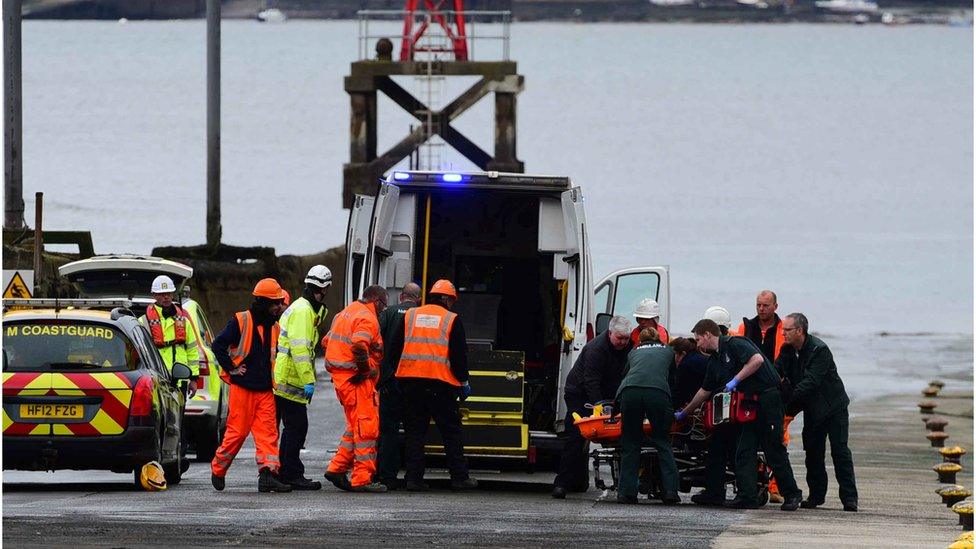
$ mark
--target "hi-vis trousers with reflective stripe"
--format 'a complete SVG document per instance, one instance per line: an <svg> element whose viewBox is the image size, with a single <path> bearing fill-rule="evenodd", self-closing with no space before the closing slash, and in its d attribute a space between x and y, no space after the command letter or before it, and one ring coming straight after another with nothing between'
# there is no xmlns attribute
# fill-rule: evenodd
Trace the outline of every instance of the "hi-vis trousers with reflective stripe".
<svg viewBox="0 0 976 549"><path fill-rule="evenodd" d="M268 468L277 473L279 467L277 421L274 396L271 390L255 391L231 384L229 390L229 409L224 439L212 462L212 473L220 477L224 477L233 460L243 445L249 433L253 434L256 450L256 461L259 469Z"/></svg>
<svg viewBox="0 0 976 549"><path fill-rule="evenodd" d="M328 471L344 473L352 469L351 485L355 487L370 484L376 471L377 440L379 435L379 420L378 397L375 388L375 378L367 378L357 385L351 382L351 378L355 375L355 371L333 371L332 375L337 397L343 407L346 419L346 429L340 441L337 453L328 466Z"/></svg>

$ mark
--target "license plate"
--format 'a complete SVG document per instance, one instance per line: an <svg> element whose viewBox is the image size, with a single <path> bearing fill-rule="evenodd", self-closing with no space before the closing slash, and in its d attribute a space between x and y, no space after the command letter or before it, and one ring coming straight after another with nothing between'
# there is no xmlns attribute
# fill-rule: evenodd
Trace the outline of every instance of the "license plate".
<svg viewBox="0 0 976 549"><path fill-rule="evenodd" d="M24 419L82 419L84 414L83 406L79 404L22 404L20 407L20 416Z"/></svg>

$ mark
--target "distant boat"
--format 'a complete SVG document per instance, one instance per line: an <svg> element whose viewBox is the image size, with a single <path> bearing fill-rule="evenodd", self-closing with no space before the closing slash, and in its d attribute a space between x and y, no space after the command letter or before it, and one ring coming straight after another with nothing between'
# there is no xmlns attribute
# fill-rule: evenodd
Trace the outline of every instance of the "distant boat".
<svg viewBox="0 0 976 549"><path fill-rule="evenodd" d="M766 9L769 7L768 3L762 0L736 0L737 4L745 6L753 7L759 9Z"/></svg>
<svg viewBox="0 0 976 549"><path fill-rule="evenodd" d="M846 13L875 13L878 9L878 4L871 0L816 0L814 5L818 8L825 9L830 11Z"/></svg>
<svg viewBox="0 0 976 549"><path fill-rule="evenodd" d="M283 12L276 8L272 8L263 10L257 14L257 19L262 22L273 23L277 23L284 22L287 18Z"/></svg>
<svg viewBox="0 0 976 549"><path fill-rule="evenodd" d="M695 0L649 0L650 3L657 6L667 7L674 6L680 6L691 5L695 3Z"/></svg>

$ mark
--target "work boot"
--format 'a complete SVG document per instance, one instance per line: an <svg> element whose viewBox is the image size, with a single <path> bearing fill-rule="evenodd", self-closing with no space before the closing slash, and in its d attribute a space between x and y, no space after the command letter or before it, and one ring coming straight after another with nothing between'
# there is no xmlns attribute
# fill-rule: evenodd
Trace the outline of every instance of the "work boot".
<svg viewBox="0 0 976 549"><path fill-rule="evenodd" d="M387 492L387 487L380 483L376 482L373 482L368 484L357 486L352 486L351 491L355 492L378 493L383 493Z"/></svg>
<svg viewBox="0 0 976 549"><path fill-rule="evenodd" d="M844 511L851 512L858 512L858 505L857 500L848 500L843 502L843 507Z"/></svg>
<svg viewBox="0 0 976 549"><path fill-rule="evenodd" d="M724 496L713 494L705 490L691 496L691 501L696 504L706 506L722 506L725 504L725 500Z"/></svg>
<svg viewBox="0 0 976 549"><path fill-rule="evenodd" d="M406 480L405 485L405 490L413 492L426 492L429 488L428 484L422 481Z"/></svg>
<svg viewBox="0 0 976 549"><path fill-rule="evenodd" d="M551 494L552 498L557 499L565 499L566 495L566 491L563 487L558 485L554 485Z"/></svg>
<svg viewBox="0 0 976 549"><path fill-rule="evenodd" d="M677 505L681 503L681 498L677 492L669 492L664 494L662 501L665 505Z"/></svg>
<svg viewBox="0 0 976 549"><path fill-rule="evenodd" d="M211 477L211 482L215 490L219 491L223 491L225 487L225 478L217 475L213 473Z"/></svg>
<svg viewBox="0 0 976 549"><path fill-rule="evenodd" d="M385 486L386 486L388 491L394 491L399 490L403 488L403 483L401 480L393 478L395 479L385 479L377 481Z"/></svg>
<svg viewBox="0 0 976 549"><path fill-rule="evenodd" d="M304 491L311 491L320 490L323 485L319 482L303 477L286 481L291 486L293 490Z"/></svg>
<svg viewBox="0 0 976 549"><path fill-rule="evenodd" d="M815 501L810 499L806 499L800 502L800 507L806 509L813 509L823 504L823 501Z"/></svg>
<svg viewBox="0 0 976 549"><path fill-rule="evenodd" d="M616 497L616 502L620 504L637 504L638 500L637 496L633 495L624 495L619 493Z"/></svg>
<svg viewBox="0 0 976 549"><path fill-rule="evenodd" d="M451 489L457 491L472 490L478 488L478 481L475 479L469 477L461 480L451 480Z"/></svg>
<svg viewBox="0 0 976 549"><path fill-rule="evenodd" d="M258 491L263 493L272 492L288 492L292 491L292 485L282 482L277 476L272 474L271 470L267 468L262 468L259 473Z"/></svg>
<svg viewBox="0 0 976 549"><path fill-rule="evenodd" d="M801 503L802 497L802 493L797 493L793 495L785 498L785 500L781 506L781 510L786 511L794 511L798 509Z"/></svg>
<svg viewBox="0 0 976 549"><path fill-rule="evenodd" d="M759 507L758 502L751 502L738 497L737 497L732 500L725 503L725 507L733 509L758 509Z"/></svg>
<svg viewBox="0 0 976 549"><path fill-rule="evenodd" d="M351 491L352 489L350 482L345 473L326 471L324 477L332 483L336 487L344 491Z"/></svg>

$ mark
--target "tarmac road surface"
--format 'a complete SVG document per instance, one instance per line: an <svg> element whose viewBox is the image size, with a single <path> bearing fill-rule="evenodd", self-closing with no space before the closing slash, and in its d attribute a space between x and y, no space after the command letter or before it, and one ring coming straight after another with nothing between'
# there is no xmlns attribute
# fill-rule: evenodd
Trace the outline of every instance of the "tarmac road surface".
<svg viewBox="0 0 976 549"><path fill-rule="evenodd" d="M251 442L247 443L228 474L226 491L218 493L209 484L209 464L193 462L182 483L158 494L134 489L130 475L80 471L50 473L5 471L3 475L3 543L8 546L288 546L292 545L507 546L605 546L704 547L790 546L802 541L805 546L947 546L961 530L932 491L939 485L929 467L940 460L927 441L911 394L857 405L852 415L851 430L861 497L861 512L854 514L841 512L832 475L827 505L822 509L785 514L772 505L757 511L735 511L696 507L683 495L685 504L674 508L643 500L639 506L621 506L596 489L557 502L547 495L552 473L478 471L473 475L490 481L491 489L465 493L438 491L423 493L352 494L341 492L327 483L321 491L263 495L256 491L257 472ZM303 456L308 476L319 480L345 426L331 384L320 381L311 407L310 436ZM942 399L944 411L958 413L949 429L956 444L972 449L972 403L971 399ZM797 442L789 448L800 486L804 487L802 450ZM972 483L972 455L966 458L960 484ZM972 387L971 378L957 382L960 388ZM433 470L430 476L445 476L443 471Z"/></svg>

